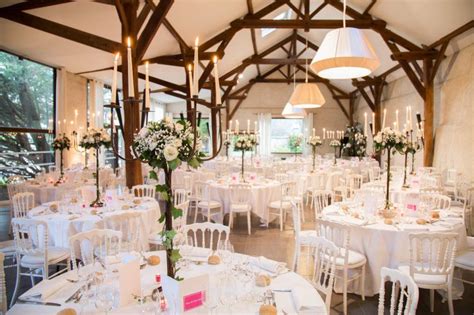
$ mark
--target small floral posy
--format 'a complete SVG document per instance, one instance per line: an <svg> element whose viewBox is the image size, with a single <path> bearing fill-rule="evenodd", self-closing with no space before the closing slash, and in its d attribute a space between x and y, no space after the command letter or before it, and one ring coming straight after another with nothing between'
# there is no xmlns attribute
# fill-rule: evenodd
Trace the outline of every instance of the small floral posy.
<svg viewBox="0 0 474 315"><path fill-rule="evenodd" d="M235 141L234 146L234 151L249 151L253 150L253 149L256 144L255 138L250 135L239 135Z"/></svg>
<svg viewBox="0 0 474 315"><path fill-rule="evenodd" d="M79 146L80 146L86 149L95 148L93 149L98 149L102 146L105 146L107 148L111 146L111 140L110 136L105 129L101 128L97 129L91 128L87 130L87 131L82 137L80 141Z"/></svg>
<svg viewBox="0 0 474 315"><path fill-rule="evenodd" d="M197 168L202 162L202 157L205 155L200 151L202 148L202 142L198 131L196 131L196 139L192 128L190 122L183 120L174 122L169 116L158 122L150 122L135 135L132 151L135 156L142 161L149 164L153 169L150 173L150 178L154 179L158 179L158 175L156 171L160 169L164 171L165 177L165 184L156 186L156 190L160 193L161 197L166 203L166 208L160 219L160 222L165 222L164 228L160 235L163 240L163 245L166 249L167 255L168 276L177 279L176 272L176 263L181 257L179 250L174 248L175 239L177 232L173 230L172 220L182 216L182 211L174 206L173 201L171 186L172 171L176 169L182 162L186 162L190 167Z"/></svg>
<svg viewBox="0 0 474 315"><path fill-rule="evenodd" d="M61 133L63 134L59 134L53 141L52 145L54 150L61 150L61 151L65 149L69 150L71 146L71 142L69 138L64 134L66 133Z"/></svg>
<svg viewBox="0 0 474 315"><path fill-rule="evenodd" d="M331 141L329 145L330 147L334 147L336 148L341 146L341 142L339 140L335 139Z"/></svg>
<svg viewBox="0 0 474 315"><path fill-rule="evenodd" d="M319 136L310 136L308 140L307 144L313 147L316 147L322 145L322 142Z"/></svg>

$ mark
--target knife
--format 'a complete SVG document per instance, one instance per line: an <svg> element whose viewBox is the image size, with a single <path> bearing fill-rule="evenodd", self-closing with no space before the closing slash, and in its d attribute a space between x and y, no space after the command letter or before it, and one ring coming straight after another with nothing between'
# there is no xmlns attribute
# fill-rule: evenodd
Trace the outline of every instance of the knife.
<svg viewBox="0 0 474 315"><path fill-rule="evenodd" d="M34 300L25 299L19 298L17 301L17 303L24 304L34 304L38 305L53 306L61 306L61 304L57 303L49 302L45 302Z"/></svg>

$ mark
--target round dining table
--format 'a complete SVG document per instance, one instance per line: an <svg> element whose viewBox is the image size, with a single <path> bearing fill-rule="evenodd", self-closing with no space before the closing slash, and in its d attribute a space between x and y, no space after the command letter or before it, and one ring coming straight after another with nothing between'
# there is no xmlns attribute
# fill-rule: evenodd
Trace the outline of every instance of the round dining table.
<svg viewBox="0 0 474 315"><path fill-rule="evenodd" d="M284 267L273 270L268 266L282 266L282 264L262 257L254 257L226 251L218 251L217 254L223 259L219 265L208 265L206 257L213 252L209 250L203 257L196 257L183 252L183 258L179 261L180 269L178 275L185 279L208 275L208 282L202 290L206 290L202 305L187 313L194 314L207 314L212 310L216 314L258 314L259 309L268 293L272 294L278 314L302 314L327 315L327 310L324 301L311 283L299 275L290 271ZM22 314L32 314L53 315L66 308L73 308L80 314L101 314L105 312L97 310L97 296L92 292L87 293L87 298L74 299L66 302L83 284L77 281L78 273L73 270L45 282L37 285L20 296L19 301L7 313L11 315ZM102 285L107 287L112 292L109 296L113 301L114 308L107 314L160 314L157 310L159 304L148 298L144 303L137 298L120 307L119 297L121 295L120 280L121 275L115 274L113 270L118 270L124 262L124 256L129 261L131 255L148 257L152 255L160 256L160 264L152 266L143 262L139 275L139 284L140 296L149 296L157 286L155 279L158 274L163 278L166 274L167 269L165 251L157 251L141 253L128 253L121 255L116 264L106 266L106 275ZM163 314L177 314L177 302L172 293L163 281L163 292L167 300L168 308ZM264 274L271 278L270 286L265 287L256 286L256 277ZM100 292L101 285L91 287L91 291ZM205 249L199 248L201 253Z"/></svg>
<svg viewBox="0 0 474 315"><path fill-rule="evenodd" d="M78 233L87 231L98 228L104 228L104 220L109 216L116 214L128 212L137 212L141 214L141 222L143 227L141 235L142 237L142 248L148 249L148 236L152 231L156 231L159 226L160 208L158 203L155 199L149 198L138 198L130 196L118 196L114 197L106 197L105 206L100 208L93 208L81 202L52 202L46 203L34 208L28 212L28 217L46 222L48 227L48 237L51 246L69 248L69 238ZM136 198L140 200L140 204L135 203ZM75 250L79 256L79 249Z"/></svg>
<svg viewBox="0 0 474 315"><path fill-rule="evenodd" d="M350 239L349 248L362 254L367 258L365 286L365 295L370 296L378 294L380 283L380 271L382 267L396 268L401 265L409 265L409 234L419 232L431 232L435 233L452 232L457 234L457 249L464 249L467 245L466 231L463 219L457 216L453 216L447 212L440 212L440 219L430 224L420 225L416 223L416 217L404 217L394 221L394 224L385 224L383 219L373 216L364 217L364 211L358 203L340 202L331 205L323 209L322 219L347 225L350 230ZM348 292L360 294L359 285L351 283L348 288ZM342 288L336 279L335 286L336 292L342 292Z"/></svg>
<svg viewBox="0 0 474 315"><path fill-rule="evenodd" d="M273 201L278 200L281 196L281 183L277 181L267 179L255 178L249 180L248 183L251 187L249 198L249 202L252 208L252 212L266 223L269 222L269 217L268 204ZM232 184L239 184L238 180L235 178L225 178L208 182L209 184L209 192L211 200L219 201L223 207L223 213L226 214L230 212L230 207L231 203L230 196L230 188Z"/></svg>

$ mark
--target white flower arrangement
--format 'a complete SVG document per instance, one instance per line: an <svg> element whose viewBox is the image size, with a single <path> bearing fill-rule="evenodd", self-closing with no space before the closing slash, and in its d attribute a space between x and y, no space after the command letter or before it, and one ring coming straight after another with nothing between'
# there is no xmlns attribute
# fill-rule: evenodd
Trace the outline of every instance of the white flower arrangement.
<svg viewBox="0 0 474 315"><path fill-rule="evenodd" d="M55 150L59 150L61 151L65 149L69 150L71 145L71 142L69 138L63 133L64 134L60 134L53 140L52 145L53 149Z"/></svg>
<svg viewBox="0 0 474 315"><path fill-rule="evenodd" d="M169 117L165 117L161 122L149 122L147 126L143 127L135 137L133 145L134 152L140 160L148 162L152 167L163 168L168 167L173 170L180 165L182 161L186 161L191 167L196 168L200 165L202 143L198 133L195 151L193 151L194 137L190 122L182 120L175 122Z"/></svg>
<svg viewBox="0 0 474 315"><path fill-rule="evenodd" d="M255 138L250 135L244 135L239 135L235 141L234 146L234 150L237 151L251 151L254 147L256 144Z"/></svg>
<svg viewBox="0 0 474 315"><path fill-rule="evenodd" d="M385 149L391 149L393 148L398 151L402 152L407 143L407 139L405 135L401 132L396 130L391 129L390 127L386 127L386 128L378 132L374 139L374 147L377 152L381 151Z"/></svg>
<svg viewBox="0 0 474 315"><path fill-rule="evenodd" d="M101 128L97 129L91 128L87 130L87 131L82 137L80 141L79 146L80 146L86 149L94 148L97 149L101 147L101 146L110 147L111 145L111 138L110 136L105 129Z"/></svg>
<svg viewBox="0 0 474 315"><path fill-rule="evenodd" d="M341 142L339 140L335 139L334 139L330 142L329 146L332 147L339 147L341 146Z"/></svg>
<svg viewBox="0 0 474 315"><path fill-rule="evenodd" d="M316 147L322 145L322 142L319 136L310 136L308 140L307 144L313 147Z"/></svg>

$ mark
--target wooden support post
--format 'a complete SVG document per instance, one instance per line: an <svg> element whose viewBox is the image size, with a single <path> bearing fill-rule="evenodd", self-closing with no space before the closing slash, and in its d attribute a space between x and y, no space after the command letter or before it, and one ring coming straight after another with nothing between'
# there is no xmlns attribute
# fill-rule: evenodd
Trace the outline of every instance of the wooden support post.
<svg viewBox="0 0 474 315"><path fill-rule="evenodd" d="M432 74L433 62L431 58L427 58L423 60L423 72L424 92L425 92L424 97L424 145L423 166L432 166L433 162L434 150L434 82Z"/></svg>
<svg viewBox="0 0 474 315"><path fill-rule="evenodd" d="M127 41L129 36L132 44L132 57L133 69L128 69L128 64L126 61L126 49L122 54L124 62L122 68L122 75L124 102L124 114L125 118L124 127L124 138L125 156L128 160L125 162L126 174L126 185L130 188L135 185L141 184L143 180L141 169L141 162L138 160L131 160L133 157L129 149L133 142L134 134L139 131L140 125L140 103L138 99L138 61L136 57L137 34L136 27L136 15L137 7L136 2L124 2L123 5L129 27L122 26L122 43L123 47L127 47ZM133 71L134 89L135 98L130 98L130 92L128 89L128 75L129 71Z"/></svg>

